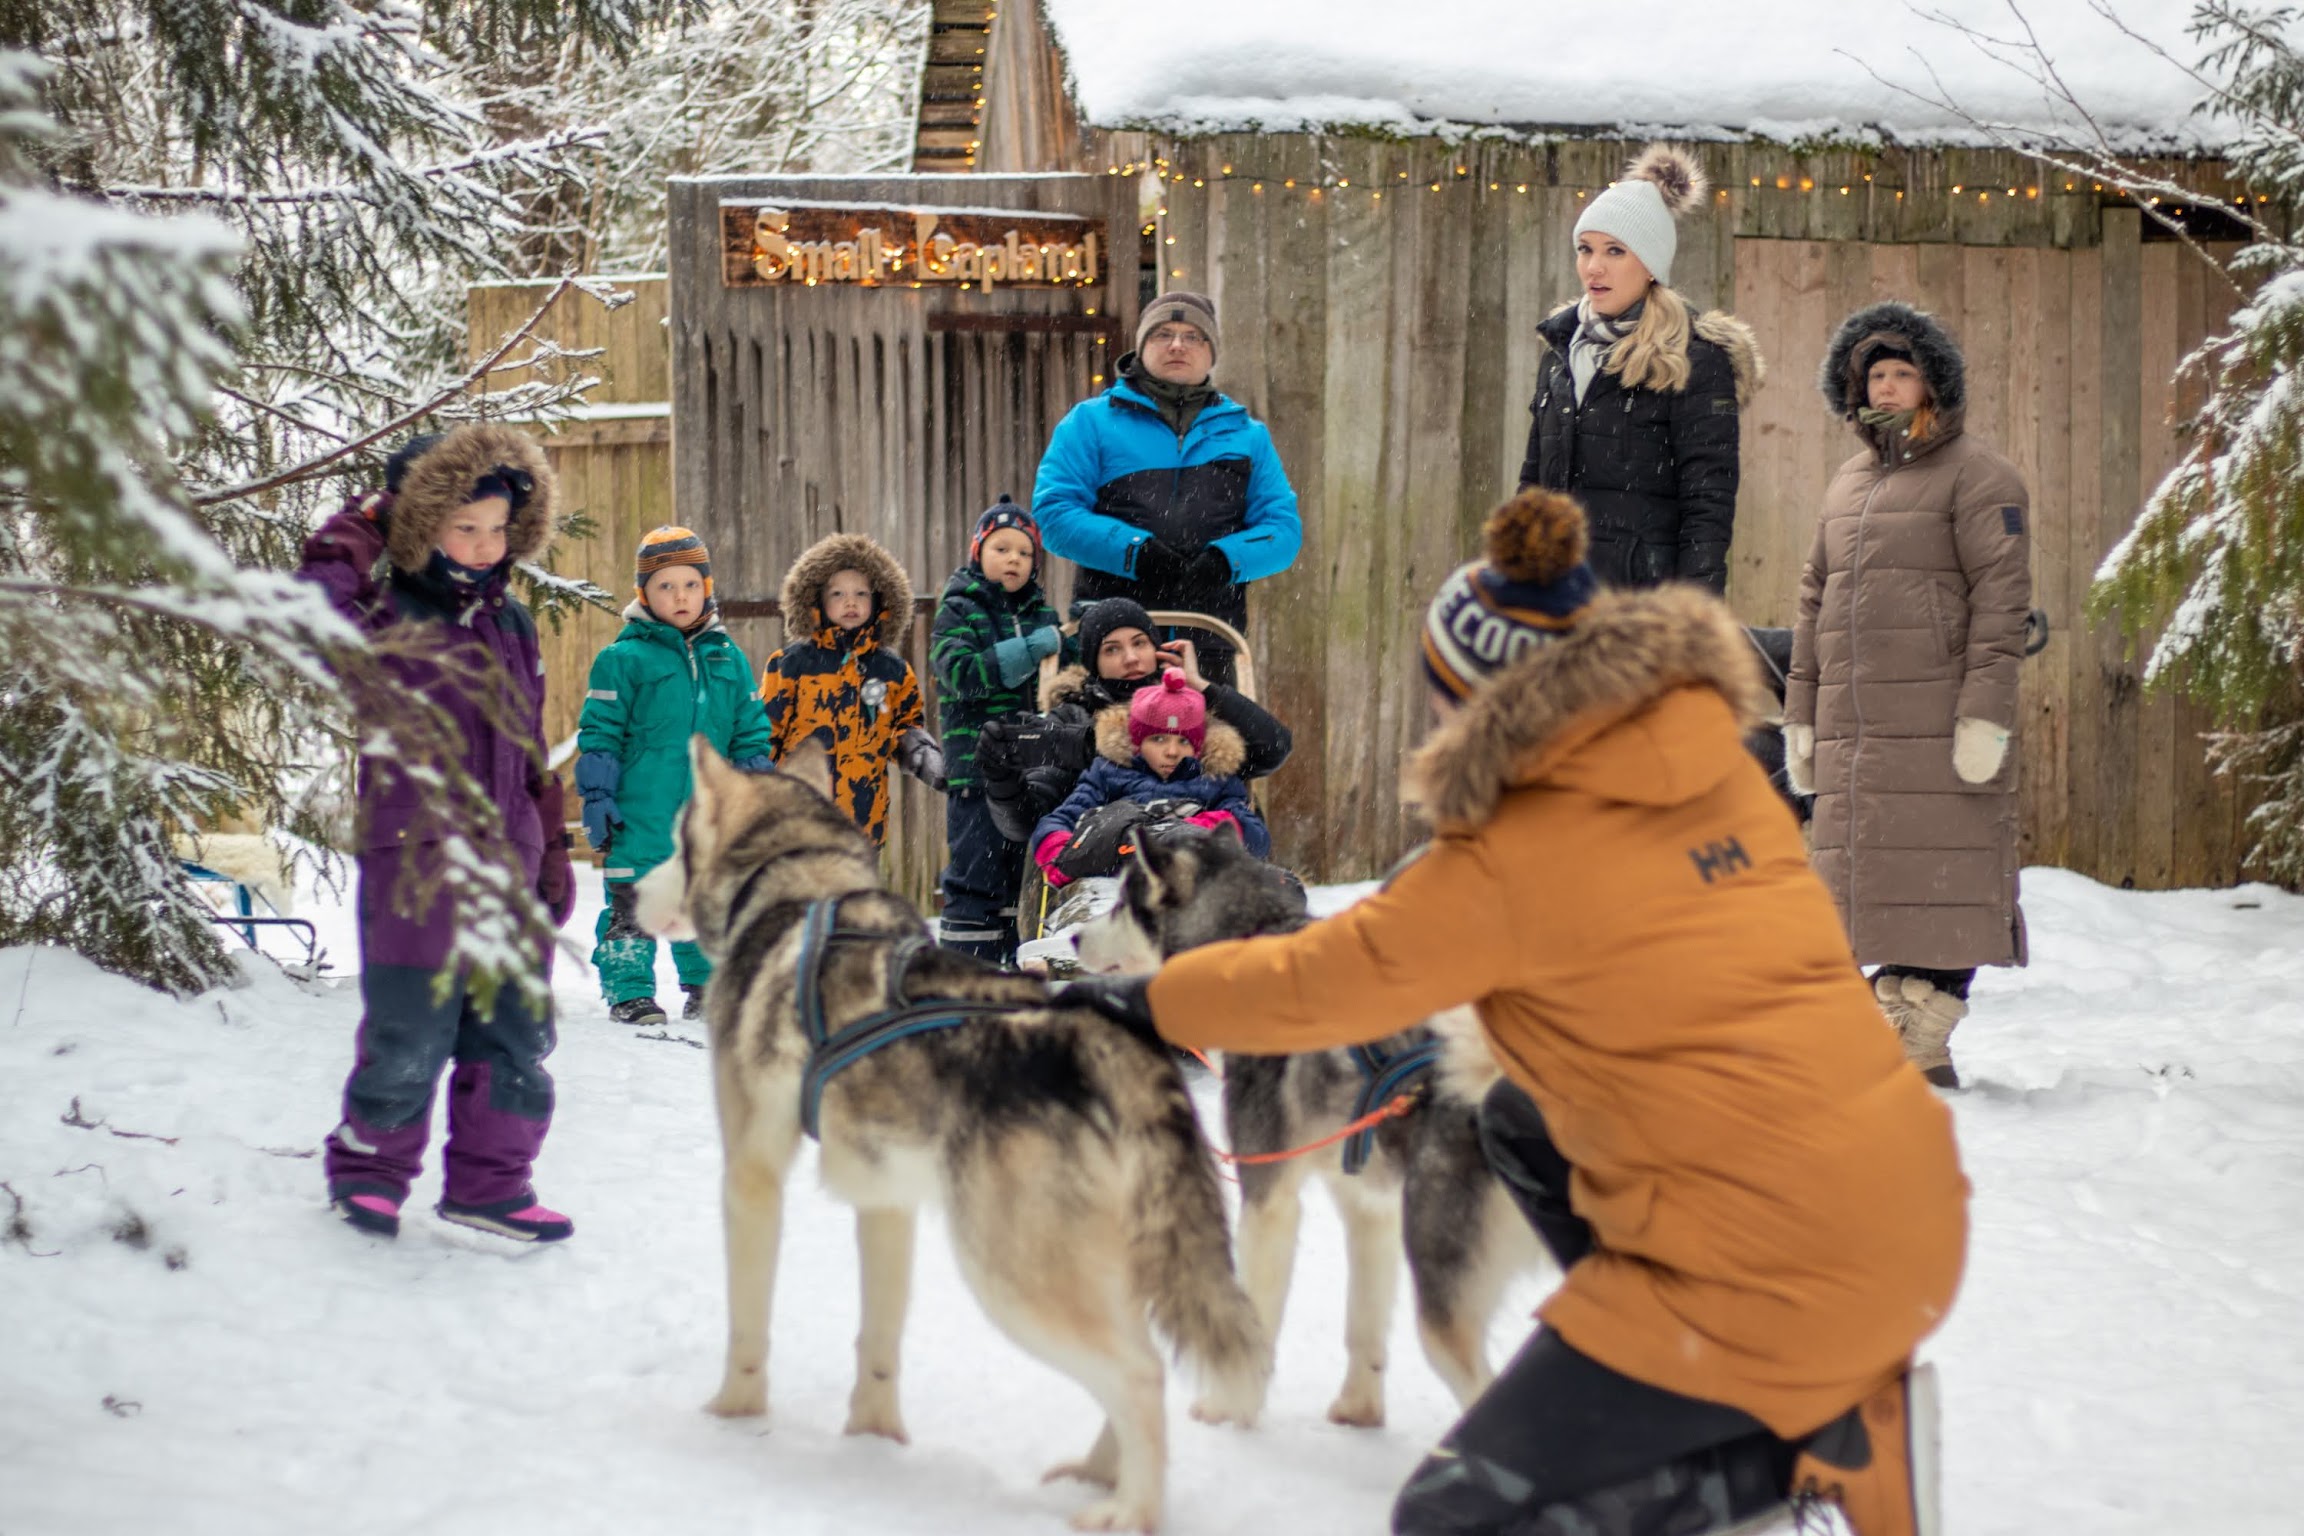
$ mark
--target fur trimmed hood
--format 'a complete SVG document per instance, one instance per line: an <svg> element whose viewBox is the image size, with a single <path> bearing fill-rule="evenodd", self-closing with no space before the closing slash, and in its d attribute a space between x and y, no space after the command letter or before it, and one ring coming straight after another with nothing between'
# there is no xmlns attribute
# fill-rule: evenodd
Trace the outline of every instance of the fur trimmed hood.
<svg viewBox="0 0 2304 1536"><path fill-rule="evenodd" d="M1508 789L1531 782L1551 766L1548 749L1616 722L1680 686L1701 683L1725 697L1740 731L1749 731L1766 719L1773 703L1749 641L1722 601L1693 586L1675 585L1646 590L1607 590L1591 603L1568 636L1539 648L1477 692L1412 755L1404 774L1404 796L1442 828L1483 824Z"/></svg>
<svg viewBox="0 0 2304 1536"><path fill-rule="evenodd" d="M1111 700L1117 697L1122 711L1133 694L1133 688L1125 695L1116 695L1116 685L1108 681L1092 677L1084 664L1071 664L1061 668L1041 687L1038 708L1046 712L1069 702L1099 712L1111 706ZM1156 671L1138 682L1153 682L1159 676ZM1091 692L1103 694L1105 702L1096 702Z"/></svg>
<svg viewBox="0 0 2304 1536"><path fill-rule="evenodd" d="M1933 316L1901 302L1887 301L1856 311L1841 324L1820 367L1817 387L1835 416L1851 420L1865 401L1854 366L1862 344L1875 337L1892 336L1903 341L1934 397L1937 410L1953 416L1963 412L1965 401L1965 367L1963 354L1954 339Z"/></svg>
<svg viewBox="0 0 2304 1536"><path fill-rule="evenodd" d="M1207 722L1204 748L1186 763L1197 762L1199 775L1215 777L1239 777L1246 760L1245 741L1234 727L1212 717ZM1096 747L1099 755L1119 766L1129 767L1138 755L1128 739L1128 706L1115 704L1100 711L1095 718ZM1188 776L1183 768L1178 769L1179 777Z"/></svg>
<svg viewBox="0 0 2304 1536"><path fill-rule="evenodd" d="M823 588L832 575L845 568L863 572L874 594L877 615L871 628L882 647L897 648L912 621L914 594L909 577L892 554L866 535L843 532L822 539L799 555L783 580L780 601L787 637L794 642L811 642L824 625L820 602Z"/></svg>
<svg viewBox="0 0 2304 1536"><path fill-rule="evenodd" d="M475 482L499 465L521 470L532 478L534 489L524 505L512 512L507 524L507 558L514 562L531 559L547 546L553 533L556 483L550 463L541 446L523 431L497 425L470 424L456 428L407 467L387 524L386 549L394 568L413 574L425 571L447 518L470 501Z"/></svg>
<svg viewBox="0 0 2304 1536"><path fill-rule="evenodd" d="M1748 407L1767 379L1767 365L1752 327L1727 311L1714 310L1691 315L1691 335L1720 347L1727 357L1734 377L1738 409ZM1564 358L1576 326L1576 302L1559 305L1537 328L1549 345Z"/></svg>

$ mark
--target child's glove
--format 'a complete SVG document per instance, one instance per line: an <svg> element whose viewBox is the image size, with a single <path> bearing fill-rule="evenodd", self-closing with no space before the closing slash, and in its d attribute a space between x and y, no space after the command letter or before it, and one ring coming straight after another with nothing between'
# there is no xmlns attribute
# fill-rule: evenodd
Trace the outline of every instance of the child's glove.
<svg viewBox="0 0 2304 1536"><path fill-rule="evenodd" d="M731 765L741 772L754 775L768 774L776 770L773 758L767 755L755 755L741 759L733 760Z"/></svg>
<svg viewBox="0 0 2304 1536"><path fill-rule="evenodd" d="M1034 852L1034 858L1049 888L1059 888L1069 883L1071 879L1058 868L1056 862L1072 839L1072 834L1062 831L1050 833Z"/></svg>
<svg viewBox="0 0 2304 1536"><path fill-rule="evenodd" d="M942 748L933 736L920 727L911 727L900 736L896 745L896 758L901 769L933 790L941 793L947 790L946 764Z"/></svg>
<svg viewBox="0 0 2304 1536"><path fill-rule="evenodd" d="M565 826L564 787L556 775L546 774L532 794L542 825L544 843L536 891L551 914L555 928L565 925L575 908L575 885L568 836Z"/></svg>
<svg viewBox="0 0 2304 1536"><path fill-rule="evenodd" d="M357 510L362 518L375 524L380 531L388 530L391 514L396 498L391 491L378 491L361 498L357 505Z"/></svg>
<svg viewBox="0 0 2304 1536"><path fill-rule="evenodd" d="M1003 686L1015 687L1027 679L1043 658L1056 654L1062 644L1060 632L1053 625L1041 627L1029 633L997 642L993 648L992 655Z"/></svg>
<svg viewBox="0 0 2304 1536"><path fill-rule="evenodd" d="M1207 829L1229 828L1235 836L1244 840L1244 833L1237 819L1231 812L1223 810L1207 810L1182 818L1190 825Z"/></svg>
<svg viewBox="0 0 2304 1536"><path fill-rule="evenodd" d="M621 765L616 755L603 751L594 751L581 754L576 764L576 783L583 800L582 819L588 839L598 851L606 852L615 828L624 824L615 796L620 780Z"/></svg>

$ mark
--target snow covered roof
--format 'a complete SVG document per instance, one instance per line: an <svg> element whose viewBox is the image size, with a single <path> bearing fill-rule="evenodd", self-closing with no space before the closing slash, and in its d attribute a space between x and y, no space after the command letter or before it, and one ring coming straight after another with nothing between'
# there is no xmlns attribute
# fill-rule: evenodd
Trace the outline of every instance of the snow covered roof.
<svg viewBox="0 0 2304 1536"><path fill-rule="evenodd" d="M2058 73L2125 150L2173 152L2214 148L2223 132L2190 110L2204 92L2185 72L2200 50L2186 34L2190 0L1831 0L1649 0L1627 7L1574 6L1563 0L1435 0L1403 9L1393 0L1170 0L1149 12L1136 0L1042 0L1067 57L1080 106L1092 125L1198 131L1368 126L1421 133L1484 126L1672 131L1691 137L1753 137L1782 142L1887 138L1902 143L1988 143L1960 115L1892 88L1951 98L1979 120L2049 129L2069 119L2038 81L2039 59L2018 57L2028 25ZM1982 46L1940 16L2010 46ZM2126 35L2104 7L2144 40Z"/></svg>

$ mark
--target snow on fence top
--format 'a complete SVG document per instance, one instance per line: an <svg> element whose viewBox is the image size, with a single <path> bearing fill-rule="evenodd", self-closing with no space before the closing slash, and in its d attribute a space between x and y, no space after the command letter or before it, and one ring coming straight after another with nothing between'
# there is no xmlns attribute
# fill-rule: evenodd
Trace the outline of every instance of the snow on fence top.
<svg viewBox="0 0 2304 1536"><path fill-rule="evenodd" d="M1953 100L1976 120L2041 132L2071 127L2071 114L2039 83L2039 58L2021 56L2028 26L2057 73L2125 151L2208 151L2229 135L2191 110L2204 91L2186 72L2201 52L2186 32L2191 0L1796 0L1647 0L1638 6L1592 8L1554 0L1437 0L1403 7L1392 0L1170 0L1148 12L1137 0L1043 0L1091 124L1206 132L1363 126L1422 133L1472 128L1669 130L1690 137L1756 137L1780 142L1877 139L1943 145L1988 143L1963 115L1892 88Z"/></svg>

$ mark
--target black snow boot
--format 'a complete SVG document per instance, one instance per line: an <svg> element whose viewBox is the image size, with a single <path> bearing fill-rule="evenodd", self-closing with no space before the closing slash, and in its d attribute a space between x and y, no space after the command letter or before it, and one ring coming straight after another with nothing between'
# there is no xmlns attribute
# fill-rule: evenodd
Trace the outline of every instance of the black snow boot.
<svg viewBox="0 0 2304 1536"><path fill-rule="evenodd" d="M684 985L685 1000L682 1015L683 1020L698 1020L704 1017L704 1007L705 987L698 985Z"/></svg>
<svg viewBox="0 0 2304 1536"><path fill-rule="evenodd" d="M640 1027L661 1026L667 1022L667 1015L651 996L626 1000L615 1004L610 1008L610 1016L615 1022Z"/></svg>

